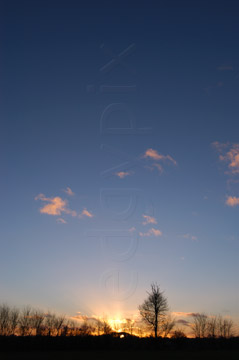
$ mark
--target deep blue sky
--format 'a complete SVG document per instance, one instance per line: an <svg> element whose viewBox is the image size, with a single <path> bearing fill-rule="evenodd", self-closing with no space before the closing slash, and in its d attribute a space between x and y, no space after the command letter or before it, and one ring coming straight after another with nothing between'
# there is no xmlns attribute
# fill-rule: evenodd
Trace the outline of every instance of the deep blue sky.
<svg viewBox="0 0 239 360"><path fill-rule="evenodd" d="M172 311L219 313L238 319L238 241L239 190L238 183L239 161L239 122L239 47L239 3L235 1L84 1L1 1L0 3L1 79L0 85L1 147L1 236L0 271L1 300L20 306L27 303L72 314L77 312L123 316L135 313L152 281L158 281L167 294ZM150 128L147 133L116 130L106 132L101 123L107 108L117 109L110 113L106 121L108 128L127 128L133 117L137 128ZM129 86L136 90L130 93L102 93L102 85ZM105 73L103 67L130 46L132 51ZM65 202L54 216L43 206L59 200ZM111 275L120 273L119 292L112 297ZM130 248L128 238L114 237L111 231L123 231L134 239ZM150 216L152 222L144 225L144 215ZM135 164L123 164L132 158L137 160ZM65 194L68 186L76 195ZM150 149L154 150L154 156L145 156ZM113 149L125 154L121 159ZM108 231L108 242L103 238ZM116 173L123 172L121 179Z"/></svg>

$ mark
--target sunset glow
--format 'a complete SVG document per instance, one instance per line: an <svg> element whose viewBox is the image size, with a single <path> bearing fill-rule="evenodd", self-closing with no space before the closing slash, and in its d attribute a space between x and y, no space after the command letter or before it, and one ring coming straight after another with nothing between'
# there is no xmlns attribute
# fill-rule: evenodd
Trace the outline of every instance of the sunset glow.
<svg viewBox="0 0 239 360"><path fill-rule="evenodd" d="M37 308L43 313L42 328L56 336L69 329L74 335L107 335L113 330L116 339L123 333L126 342L131 335L172 337L176 330L189 337L196 337L195 322L204 320L211 337L214 318L218 328L218 338L233 324L233 333L239 334L238 280L239 268L239 95L239 1L164 0L131 2L113 1L45 0L2 0L0 6L0 122L1 203L0 302L20 312L30 304L33 310L22 319L37 319ZM161 315L159 328L150 326L152 314L142 315L139 308L149 296L151 285L157 283L168 301L168 309ZM60 316L67 320L52 330L49 324ZM11 332L25 335L20 322ZM27 331L32 328L36 334L39 329L30 324Z"/></svg>

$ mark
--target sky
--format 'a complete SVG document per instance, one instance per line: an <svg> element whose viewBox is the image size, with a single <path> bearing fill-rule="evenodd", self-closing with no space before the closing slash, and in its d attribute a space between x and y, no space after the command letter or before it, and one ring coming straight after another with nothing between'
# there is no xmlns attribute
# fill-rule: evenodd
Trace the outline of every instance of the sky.
<svg viewBox="0 0 239 360"><path fill-rule="evenodd" d="M0 301L21 307L27 303L40 308L51 309L72 316L80 314L120 318L137 316L138 307L146 297L152 282L157 282L167 298L171 311L181 318L192 312L202 312L230 317L239 323L238 299L239 207L239 50L238 46L239 28L238 18L239 6L238 1L105 1L1 0L0 5L0 122L1 214L0 241Z"/></svg>

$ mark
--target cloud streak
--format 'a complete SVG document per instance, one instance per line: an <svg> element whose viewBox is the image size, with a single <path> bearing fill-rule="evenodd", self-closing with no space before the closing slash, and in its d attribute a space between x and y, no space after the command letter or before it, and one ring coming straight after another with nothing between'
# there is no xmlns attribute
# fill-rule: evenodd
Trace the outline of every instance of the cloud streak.
<svg viewBox="0 0 239 360"><path fill-rule="evenodd" d="M150 229L146 232L142 233L144 232L139 232L139 235L142 237L157 237L162 236L162 232L158 229L152 228Z"/></svg>
<svg viewBox="0 0 239 360"><path fill-rule="evenodd" d="M166 161L170 162L174 165L177 165L177 163L175 159L174 159L169 155L164 155L159 153L155 150L151 148L150 148L146 150L142 157L143 158L149 160L153 160L154 162L150 164L151 165L146 167L149 167L152 171L155 167L161 174L163 171L163 167L160 162L164 162Z"/></svg>
<svg viewBox="0 0 239 360"><path fill-rule="evenodd" d="M55 221L57 221L57 223L66 224L67 223L66 220L63 219L63 218L59 218Z"/></svg>
<svg viewBox="0 0 239 360"><path fill-rule="evenodd" d="M164 160L168 160L172 162L175 166L177 163L170 155L164 155L160 154L155 150L151 148L150 148L146 150L143 156L145 158L149 158L158 161Z"/></svg>
<svg viewBox="0 0 239 360"><path fill-rule="evenodd" d="M80 218L85 217L93 218L92 217L94 216L93 213L92 213L85 208L80 214L79 216Z"/></svg>
<svg viewBox="0 0 239 360"><path fill-rule="evenodd" d="M187 234L179 235L179 237L186 239L191 239L189 240L196 241L197 239L197 237L188 233Z"/></svg>
<svg viewBox="0 0 239 360"><path fill-rule="evenodd" d="M220 65L222 66L218 66L217 69L219 71L233 71L234 70L233 66L229 65Z"/></svg>
<svg viewBox="0 0 239 360"><path fill-rule="evenodd" d="M157 222L155 218L148 215L143 215L141 216L145 219L142 223L143 225L152 224L157 224Z"/></svg>
<svg viewBox="0 0 239 360"><path fill-rule="evenodd" d="M115 175L121 179L126 178L124 177L129 176L133 174L133 172L127 171L119 171L121 172L116 172Z"/></svg>
<svg viewBox="0 0 239 360"><path fill-rule="evenodd" d="M74 196L76 194L71 190L72 189L68 187L64 190L63 190L66 194L70 196Z"/></svg>
<svg viewBox="0 0 239 360"><path fill-rule="evenodd" d="M172 312L172 315L178 317L176 316L181 317L192 317L196 315L198 315L198 313L190 312Z"/></svg>

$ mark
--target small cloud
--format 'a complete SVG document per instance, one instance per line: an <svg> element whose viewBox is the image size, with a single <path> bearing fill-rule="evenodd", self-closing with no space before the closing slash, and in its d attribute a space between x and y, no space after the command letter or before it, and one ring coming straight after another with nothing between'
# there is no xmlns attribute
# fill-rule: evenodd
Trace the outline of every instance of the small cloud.
<svg viewBox="0 0 239 360"><path fill-rule="evenodd" d="M164 158L164 156L160 154L159 155L157 151L152 149L152 148L148 149L147 149L144 155L144 158L147 158L148 157L155 160L163 160Z"/></svg>
<svg viewBox="0 0 239 360"><path fill-rule="evenodd" d="M148 148L143 156L144 158L148 158L158 161L164 160L168 160L170 161L175 165L177 164L175 160L169 155L165 155L167 156L158 153L157 151L151 148L149 148L149 150Z"/></svg>
<svg viewBox="0 0 239 360"><path fill-rule="evenodd" d="M172 312L172 315L177 317L177 316L181 317L179 316L190 316L188 315L192 313L187 312L183 312L175 311L177 312Z"/></svg>
<svg viewBox="0 0 239 360"><path fill-rule="evenodd" d="M190 317L199 315L199 313L187 312L172 312L172 315L178 317L176 316L183 317Z"/></svg>
<svg viewBox="0 0 239 360"><path fill-rule="evenodd" d="M148 215L142 215L142 217L146 220L142 222L143 225L152 224L157 224L157 222L155 218Z"/></svg>
<svg viewBox="0 0 239 360"><path fill-rule="evenodd" d="M226 143L227 144L220 143L216 141L217 142L212 143L212 144L219 154L219 160L228 164L228 169L227 173L232 175L239 174L239 144L237 143L232 144Z"/></svg>
<svg viewBox="0 0 239 360"><path fill-rule="evenodd" d="M163 172L163 168L160 164L156 163L155 163L153 164L152 165L152 170L154 166L154 168L156 168L161 174Z"/></svg>
<svg viewBox="0 0 239 360"><path fill-rule="evenodd" d="M153 228L149 230L151 231L150 232L155 236L162 236L162 232L158 229Z"/></svg>
<svg viewBox="0 0 239 360"><path fill-rule="evenodd" d="M71 190L72 189L68 187L64 190L63 190L66 194L70 196L74 196L76 194Z"/></svg>
<svg viewBox="0 0 239 360"><path fill-rule="evenodd" d="M179 319L175 322L178 324L184 325L185 326L189 326L190 328L191 323L188 321L183 319Z"/></svg>
<svg viewBox="0 0 239 360"><path fill-rule="evenodd" d="M217 69L219 71L233 71L234 70L233 66L229 65L220 65L222 66L218 66Z"/></svg>
<svg viewBox="0 0 239 360"><path fill-rule="evenodd" d="M235 206L239 205L239 198L235 197L229 196L226 201L226 205L230 206L231 207L235 207Z"/></svg>
<svg viewBox="0 0 239 360"><path fill-rule="evenodd" d="M119 171L121 172L116 172L115 175L122 179L126 177L127 176L131 175L134 173L131 171L127 171L123 172L125 171Z"/></svg>
<svg viewBox="0 0 239 360"><path fill-rule="evenodd" d="M189 240L196 241L197 239L197 237L188 233L187 234L179 235L179 237L186 239L191 239Z"/></svg>
<svg viewBox="0 0 239 360"><path fill-rule="evenodd" d="M40 194L34 198L36 199L34 200L40 200L44 202L49 202L41 208L40 209L40 213L56 216L58 216L62 214L63 213L70 214L71 216L75 216L77 215L76 211L72 210L68 208L68 204L67 200L63 200L62 198L58 196L50 198L45 197L45 195L44 194Z"/></svg>
<svg viewBox="0 0 239 360"><path fill-rule="evenodd" d="M67 223L63 218L59 218L55 221L57 221L57 223L66 224Z"/></svg>
<svg viewBox="0 0 239 360"><path fill-rule="evenodd" d="M85 208L81 213L79 216L81 218L84 216L91 218L94 216L92 213Z"/></svg>
<svg viewBox="0 0 239 360"><path fill-rule="evenodd" d="M221 152L225 150L225 148L230 144L226 143L221 143L217 141L214 141L211 145L219 152Z"/></svg>
<svg viewBox="0 0 239 360"><path fill-rule="evenodd" d="M136 228L134 227L130 227L132 228L128 228L130 229L127 231L132 232L136 231Z"/></svg>
<svg viewBox="0 0 239 360"><path fill-rule="evenodd" d="M142 237L150 237L154 236L157 237L162 236L162 232L158 229L153 228L149 229L147 232L143 233L141 232L138 234Z"/></svg>

